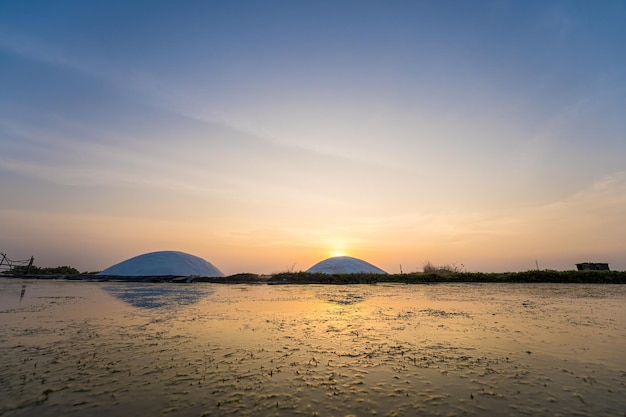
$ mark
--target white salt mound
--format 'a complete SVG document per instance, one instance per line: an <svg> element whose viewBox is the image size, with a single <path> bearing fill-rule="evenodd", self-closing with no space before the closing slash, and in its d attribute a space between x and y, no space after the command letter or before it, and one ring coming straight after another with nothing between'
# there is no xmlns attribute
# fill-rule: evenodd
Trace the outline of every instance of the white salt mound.
<svg viewBox="0 0 626 417"><path fill-rule="evenodd" d="M385 271L365 261L356 258L344 256L335 257L329 258L316 264L307 270L306 272L313 273L338 274L362 273L373 274L388 274Z"/></svg>
<svg viewBox="0 0 626 417"><path fill-rule="evenodd" d="M217 268L207 261L199 257L182 252L174 251L159 251L140 255L129 259L114 265L100 272L98 275L139 276L163 276L167 275L184 276L224 277L224 274Z"/></svg>

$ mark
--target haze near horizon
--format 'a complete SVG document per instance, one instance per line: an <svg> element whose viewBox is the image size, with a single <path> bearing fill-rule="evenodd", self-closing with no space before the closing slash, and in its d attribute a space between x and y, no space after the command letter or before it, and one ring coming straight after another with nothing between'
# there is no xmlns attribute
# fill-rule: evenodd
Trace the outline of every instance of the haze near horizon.
<svg viewBox="0 0 626 417"><path fill-rule="evenodd" d="M575 262L609 262L611 269L626 270L626 117L626 3L619 1L465 1L225 2L201 1L175 2L116 1L0 2L0 250L16 260L33 255L38 266L70 265L85 271L97 271L142 253L164 250L183 251L206 259L225 273L303 270L332 255L359 257L391 273L419 271L425 262L461 265L469 271L499 272L535 269L574 269Z"/></svg>

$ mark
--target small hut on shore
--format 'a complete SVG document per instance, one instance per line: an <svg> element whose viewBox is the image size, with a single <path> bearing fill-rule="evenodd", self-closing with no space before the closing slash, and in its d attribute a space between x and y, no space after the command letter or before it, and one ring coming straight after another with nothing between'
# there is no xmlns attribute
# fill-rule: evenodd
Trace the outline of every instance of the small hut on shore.
<svg viewBox="0 0 626 417"><path fill-rule="evenodd" d="M577 270L581 271L582 270L609 270L609 264L607 263L599 263L586 262L582 263L578 263L576 264Z"/></svg>

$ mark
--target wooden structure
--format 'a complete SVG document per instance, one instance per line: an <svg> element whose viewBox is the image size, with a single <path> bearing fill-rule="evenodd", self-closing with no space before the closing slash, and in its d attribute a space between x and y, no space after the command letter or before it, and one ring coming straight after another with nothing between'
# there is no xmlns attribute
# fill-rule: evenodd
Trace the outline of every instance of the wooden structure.
<svg viewBox="0 0 626 417"><path fill-rule="evenodd" d="M24 275L28 274L33 264L34 260L33 256L30 257L30 259L17 261L9 259L5 253L0 253L0 274L14 273L16 269L18 270L20 275Z"/></svg>

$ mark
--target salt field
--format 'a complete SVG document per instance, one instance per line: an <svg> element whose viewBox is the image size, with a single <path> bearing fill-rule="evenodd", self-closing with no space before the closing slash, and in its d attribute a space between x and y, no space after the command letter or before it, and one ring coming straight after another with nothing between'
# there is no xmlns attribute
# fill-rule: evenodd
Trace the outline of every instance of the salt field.
<svg viewBox="0 0 626 417"><path fill-rule="evenodd" d="M624 416L626 408L626 286L575 284L474 284L309 286L273 285L159 284L0 279L0 416L109 416L113 415L220 416L473 416L532 415Z"/></svg>

